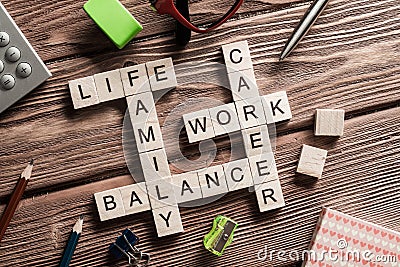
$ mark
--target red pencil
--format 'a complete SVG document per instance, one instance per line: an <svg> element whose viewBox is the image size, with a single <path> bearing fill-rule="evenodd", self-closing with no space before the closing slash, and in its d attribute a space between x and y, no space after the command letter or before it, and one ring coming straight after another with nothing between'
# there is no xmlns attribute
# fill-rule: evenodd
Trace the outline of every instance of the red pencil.
<svg viewBox="0 0 400 267"><path fill-rule="evenodd" d="M0 241L1 241L8 226L10 222L21 199L26 187L29 180L30 179L33 166L33 160L31 160L28 165L22 173L16 187L15 188L10 200L1 218L0 223Z"/></svg>

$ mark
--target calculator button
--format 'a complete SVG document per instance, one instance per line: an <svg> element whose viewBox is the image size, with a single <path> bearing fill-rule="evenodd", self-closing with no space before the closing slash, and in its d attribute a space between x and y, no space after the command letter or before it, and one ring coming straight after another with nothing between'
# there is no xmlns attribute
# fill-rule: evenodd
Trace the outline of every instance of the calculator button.
<svg viewBox="0 0 400 267"><path fill-rule="evenodd" d="M32 71L31 65L25 62L21 62L23 63L19 63L16 70L17 75L22 78L26 78L26 77L30 76L30 75Z"/></svg>
<svg viewBox="0 0 400 267"><path fill-rule="evenodd" d="M4 69L4 64L0 59L0 74Z"/></svg>
<svg viewBox="0 0 400 267"><path fill-rule="evenodd" d="M5 55L6 59L10 62L15 62L19 60L21 56L20 50L18 48L14 47L9 47L11 48L8 48Z"/></svg>
<svg viewBox="0 0 400 267"><path fill-rule="evenodd" d="M9 43L9 35L5 32L0 32L0 47L3 47L8 45Z"/></svg>
<svg viewBox="0 0 400 267"><path fill-rule="evenodd" d="M9 74L6 74L2 76L0 80L1 87L8 90L13 88L15 84L15 80L13 76Z"/></svg>

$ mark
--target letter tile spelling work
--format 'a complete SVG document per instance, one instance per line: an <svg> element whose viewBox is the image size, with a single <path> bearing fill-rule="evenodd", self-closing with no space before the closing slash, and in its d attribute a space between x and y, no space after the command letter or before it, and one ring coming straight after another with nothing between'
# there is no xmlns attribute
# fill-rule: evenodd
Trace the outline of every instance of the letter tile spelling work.
<svg viewBox="0 0 400 267"><path fill-rule="evenodd" d="M156 91L169 89L178 86L171 57L138 65L102 73L68 82L74 107L77 109L124 97L127 101L130 116L145 180L144 182L100 192L94 194L100 220L104 221L145 211L152 210L158 237L184 232L178 204L254 186L258 204L261 212L284 207L285 204L274 157L269 139L268 124L289 120L292 116L286 92L277 92L260 97L257 85L247 40L222 46L229 81L234 102L211 108L183 115L184 123L189 140L192 143L233 132L241 131L247 158L176 175L171 175L152 93Z"/></svg>

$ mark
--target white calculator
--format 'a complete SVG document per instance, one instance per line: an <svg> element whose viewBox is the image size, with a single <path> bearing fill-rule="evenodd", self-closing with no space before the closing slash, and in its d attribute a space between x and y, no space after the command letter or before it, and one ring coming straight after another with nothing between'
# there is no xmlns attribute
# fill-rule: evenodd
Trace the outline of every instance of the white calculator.
<svg viewBox="0 0 400 267"><path fill-rule="evenodd" d="M39 57L1 3L0 4L0 113L6 109L28 93L49 78L51 74L43 62Z"/></svg>

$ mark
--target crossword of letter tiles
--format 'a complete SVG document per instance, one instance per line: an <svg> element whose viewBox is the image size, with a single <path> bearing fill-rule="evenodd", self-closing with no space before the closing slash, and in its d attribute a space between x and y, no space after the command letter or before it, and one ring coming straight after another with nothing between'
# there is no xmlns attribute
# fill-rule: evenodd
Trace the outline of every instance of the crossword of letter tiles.
<svg viewBox="0 0 400 267"><path fill-rule="evenodd" d="M71 81L69 83L69 85L71 96L73 103L75 109L77 109L93 105L100 103L97 92L93 77L86 77Z"/></svg>
<svg viewBox="0 0 400 267"><path fill-rule="evenodd" d="M198 199L202 199L202 194L197 173L195 172L188 172L184 173L175 175L172 176L172 180L175 196L177 200L178 203L181 203Z"/></svg>
<svg viewBox="0 0 400 267"><path fill-rule="evenodd" d="M94 79L98 95L100 102L104 102L124 97L124 91L121 79L119 70L114 70L106 72L97 74L94 75Z"/></svg>
<svg viewBox="0 0 400 267"><path fill-rule="evenodd" d="M266 153L259 155L254 156L249 158L250 169L252 174L254 184L260 184L269 181L278 179L278 173L273 152L268 152L270 153Z"/></svg>
<svg viewBox="0 0 400 267"><path fill-rule="evenodd" d="M95 199L98 209L100 220L103 221L123 216L125 215L124 205L123 204L123 200L119 188L112 189L94 194Z"/></svg>
<svg viewBox="0 0 400 267"><path fill-rule="evenodd" d="M171 175L168 162L166 153L164 148L153 150L147 152L139 153L139 158L141 163L144 176L147 181L151 181L170 177Z"/></svg>
<svg viewBox="0 0 400 267"><path fill-rule="evenodd" d="M240 130L240 125L236 110L234 103L231 103L223 105L208 109L210 114L213 127L215 136L223 135L224 134L234 132Z"/></svg>
<svg viewBox="0 0 400 267"><path fill-rule="evenodd" d="M285 206L285 203L281 187L279 180L275 180L261 184L255 186L255 190L260 211L261 212L281 208Z"/></svg>
<svg viewBox="0 0 400 267"><path fill-rule="evenodd" d="M235 101L243 100L248 98L259 97L259 91L257 86L255 76L252 68L247 70L243 70L236 72L228 73L228 77L233 98L234 102Z"/></svg>
<svg viewBox="0 0 400 267"><path fill-rule="evenodd" d="M203 197L208 197L223 194L228 192L228 188L225 176L225 173L222 165L218 165L210 167L198 171L199 182Z"/></svg>
<svg viewBox="0 0 400 267"><path fill-rule="evenodd" d="M153 96L151 92L144 92L146 93L135 94L137 95L128 96L126 99L128 106L129 113L132 124L141 123L155 123L159 124Z"/></svg>
<svg viewBox="0 0 400 267"><path fill-rule="evenodd" d="M248 129L242 130L242 134L244 146L247 157L251 157L256 155L260 155L268 152L272 152L272 147L271 147L269 135L267 126L265 125L260 125L262 126L258 126Z"/></svg>
<svg viewBox="0 0 400 267"><path fill-rule="evenodd" d="M287 95L285 91L282 91L271 94L262 97L262 100L264 108L266 118L268 123L276 123L288 120L290 120L292 117L291 111Z"/></svg>
<svg viewBox="0 0 400 267"><path fill-rule="evenodd" d="M144 64L137 65L120 69L119 70L122 81L124 92L126 96L140 94L138 93L151 92L150 86L149 79L148 80L146 65Z"/></svg>
<svg viewBox="0 0 400 267"><path fill-rule="evenodd" d="M144 176L145 182L96 193L95 198L100 218L103 221L152 209L158 237L182 232L183 228L178 206L179 203L200 199L254 186L258 204L261 212L283 207L285 204L274 157L269 138L267 124L291 119L291 112L286 92L279 92L263 96L259 95L248 45L245 41L226 45L222 48L234 102L208 109L200 110L182 116L190 143L237 131L242 131L247 158L176 175L171 175L163 141L152 92L177 87L177 82L173 65L170 58L99 74L90 77L74 80L69 83L74 108L80 108L125 96L127 103Z"/></svg>
<svg viewBox="0 0 400 267"><path fill-rule="evenodd" d="M180 214L179 209L177 205L171 206L165 206L161 208L155 209L152 210L153 216L155 223L158 236L159 237L170 235L184 231L183 228Z"/></svg>
<svg viewBox="0 0 400 267"><path fill-rule="evenodd" d="M264 111L262 103L260 98L258 97L254 97L256 98L251 98L243 100L237 101L235 102L236 108L238 115L240 124L242 129L244 129L260 125L266 124L266 120Z"/></svg>
<svg viewBox="0 0 400 267"><path fill-rule="evenodd" d="M183 115L183 119L187 134L190 143L196 142L202 140L213 138L215 135L210 114L208 109L203 110Z"/></svg>
<svg viewBox="0 0 400 267"><path fill-rule="evenodd" d="M144 211L151 210L149 199L147 192L145 183L139 183L130 185L119 188L123 203L125 214L126 215L138 213Z"/></svg>
<svg viewBox="0 0 400 267"><path fill-rule="evenodd" d="M248 159L244 158L239 160L234 161L223 164L223 169L224 167L226 182L227 180L228 190L231 191L238 190L243 188L247 188L253 185L253 180Z"/></svg>

